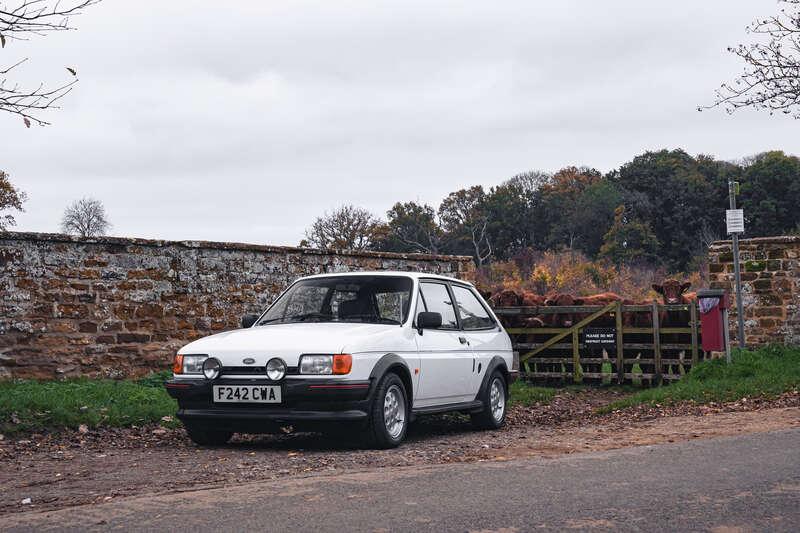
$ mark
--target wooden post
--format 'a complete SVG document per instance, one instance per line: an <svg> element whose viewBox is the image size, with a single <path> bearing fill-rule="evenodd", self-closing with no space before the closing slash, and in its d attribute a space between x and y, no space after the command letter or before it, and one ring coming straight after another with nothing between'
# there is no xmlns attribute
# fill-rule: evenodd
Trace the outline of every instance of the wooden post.
<svg viewBox="0 0 800 533"><path fill-rule="evenodd" d="M655 374L655 382L660 384L662 380L661 357L660 327L659 320L659 311L657 302L653 302L652 307L653 338Z"/></svg>
<svg viewBox="0 0 800 533"><path fill-rule="evenodd" d="M582 383L582 372L580 364L579 341L579 334L578 329L574 329L572 333L573 366L573 381L576 383Z"/></svg>
<svg viewBox="0 0 800 533"><path fill-rule="evenodd" d="M698 354L699 350L698 343L699 343L698 336L698 319L697 306L696 302L690 302L691 330L691 334L692 354L691 359L693 368L698 362L699 358Z"/></svg>
<svg viewBox="0 0 800 533"><path fill-rule="evenodd" d="M620 385L624 382L624 369L623 346L623 327L622 306L622 302L617 302L616 311L616 354L617 376L617 380Z"/></svg>

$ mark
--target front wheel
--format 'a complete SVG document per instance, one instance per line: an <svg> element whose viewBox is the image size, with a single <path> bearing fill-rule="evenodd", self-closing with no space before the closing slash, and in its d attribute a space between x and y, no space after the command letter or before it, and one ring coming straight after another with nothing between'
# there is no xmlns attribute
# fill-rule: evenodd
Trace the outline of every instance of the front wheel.
<svg viewBox="0 0 800 533"><path fill-rule="evenodd" d="M478 413L471 414L472 425L478 429L498 429L504 425L506 414L507 389L505 380L500 371L494 371L490 377L488 385L480 398L483 404L483 409Z"/></svg>
<svg viewBox="0 0 800 533"><path fill-rule="evenodd" d="M408 403L405 388L401 379L395 373L387 373L377 385L371 410L369 426L366 430L365 439L366 443L377 448L391 448L396 447L404 440L408 425Z"/></svg>

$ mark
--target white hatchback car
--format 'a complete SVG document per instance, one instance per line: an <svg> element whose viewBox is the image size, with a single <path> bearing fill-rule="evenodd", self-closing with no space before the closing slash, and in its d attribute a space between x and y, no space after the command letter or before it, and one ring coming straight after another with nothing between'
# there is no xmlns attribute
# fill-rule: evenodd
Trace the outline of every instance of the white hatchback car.
<svg viewBox="0 0 800 533"><path fill-rule="evenodd" d="M396 272L365 272L320 275L297 279L261 316L251 315L242 319L243 328L202 338L184 346L174 358L174 377L166 383L167 390L180 403L177 415L197 444L222 444L235 432L267 433L286 425L301 429L361 431L372 447L395 447L404 439L409 422L418 415L456 411L468 413L478 428L498 428L504 424L509 385L517 375L510 339L493 312L470 283L431 274Z"/></svg>

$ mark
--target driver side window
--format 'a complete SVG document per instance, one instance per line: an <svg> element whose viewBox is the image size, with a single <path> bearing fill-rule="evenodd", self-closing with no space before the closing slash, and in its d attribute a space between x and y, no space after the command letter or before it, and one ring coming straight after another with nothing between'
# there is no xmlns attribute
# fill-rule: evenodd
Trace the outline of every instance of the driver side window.
<svg viewBox="0 0 800 533"><path fill-rule="evenodd" d="M422 311L437 312L442 315L442 324L441 329L458 329L458 324L453 304L446 286L442 283L426 282L420 283L420 291L424 306L417 305L417 313Z"/></svg>

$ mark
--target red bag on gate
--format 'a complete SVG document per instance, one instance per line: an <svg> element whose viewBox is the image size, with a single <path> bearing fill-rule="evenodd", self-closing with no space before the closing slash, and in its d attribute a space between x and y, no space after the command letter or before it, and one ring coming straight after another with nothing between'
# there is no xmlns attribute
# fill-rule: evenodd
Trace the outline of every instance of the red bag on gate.
<svg viewBox="0 0 800 533"><path fill-rule="evenodd" d="M700 315L702 342L702 349L705 351L724 351L725 347L723 314L723 310L727 308L727 296L723 294L720 296L700 297L698 301L700 309Z"/></svg>

